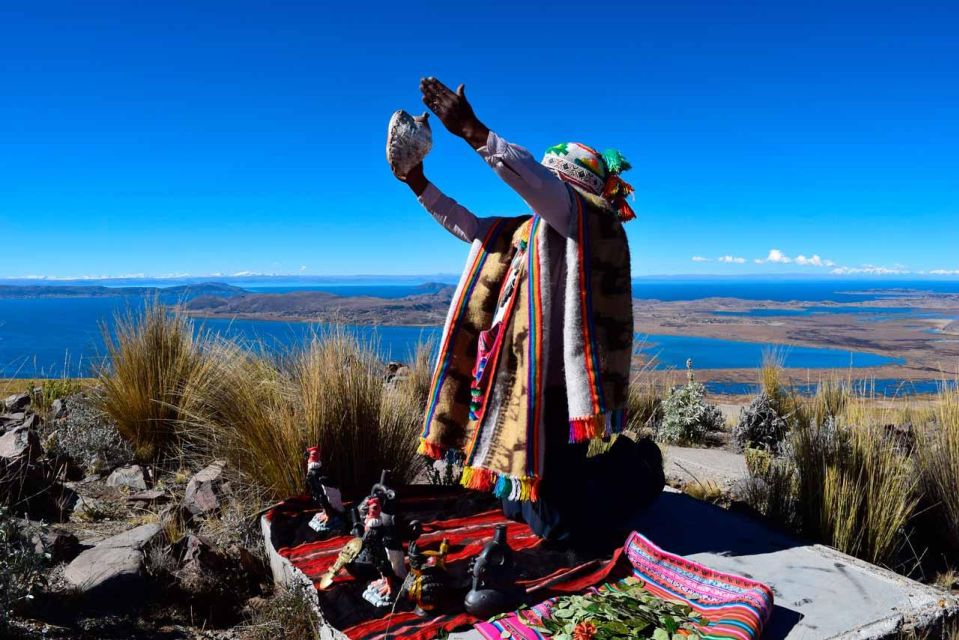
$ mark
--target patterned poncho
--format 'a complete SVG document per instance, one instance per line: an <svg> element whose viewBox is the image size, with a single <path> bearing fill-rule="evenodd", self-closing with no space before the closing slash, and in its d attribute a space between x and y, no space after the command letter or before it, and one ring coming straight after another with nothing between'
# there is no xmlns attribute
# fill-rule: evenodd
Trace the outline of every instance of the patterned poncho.
<svg viewBox="0 0 959 640"><path fill-rule="evenodd" d="M429 395L419 452L439 460L454 450L465 457L462 485L517 500L536 500L544 453L543 395L547 354L560 351L549 347L561 340L571 442L578 442L619 432L623 425L633 341L629 254L626 236L618 216L603 199L572 189L577 211L570 236L565 239L538 217L497 218L484 237L473 243L445 323ZM508 308L493 337L489 331L509 275L516 277ZM561 287L550 286L560 275L549 268L565 259L566 279ZM550 335L550 315L563 313L562 335ZM564 292L563 301L549 300L551 290Z"/></svg>

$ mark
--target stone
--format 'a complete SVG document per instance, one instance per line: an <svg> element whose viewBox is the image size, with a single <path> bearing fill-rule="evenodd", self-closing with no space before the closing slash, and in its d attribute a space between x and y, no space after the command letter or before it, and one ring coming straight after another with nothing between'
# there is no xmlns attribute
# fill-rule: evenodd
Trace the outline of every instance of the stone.
<svg viewBox="0 0 959 640"><path fill-rule="evenodd" d="M51 420L55 420L64 417L67 411L65 402L63 400L58 398L51 403L49 410L49 416Z"/></svg>
<svg viewBox="0 0 959 640"><path fill-rule="evenodd" d="M143 505L150 504L154 504L167 501L169 497L163 490L157 489L151 489L134 494L127 497L127 502L132 503L137 503Z"/></svg>
<svg viewBox="0 0 959 640"><path fill-rule="evenodd" d="M37 434L23 425L9 430L0 437L0 460L9 463L19 460L31 461L39 457L43 453Z"/></svg>
<svg viewBox="0 0 959 640"><path fill-rule="evenodd" d="M15 412L11 413L6 413L0 414L0 424L17 426L25 420L26 416L25 412Z"/></svg>
<svg viewBox="0 0 959 640"><path fill-rule="evenodd" d="M21 424L21 426L25 427L31 430L35 430L39 428L41 423L40 417L33 413L29 413L25 418Z"/></svg>
<svg viewBox="0 0 959 640"><path fill-rule="evenodd" d="M4 407L7 412L18 412L23 410L30 405L31 401L30 395L28 393L12 394L3 401Z"/></svg>
<svg viewBox="0 0 959 640"><path fill-rule="evenodd" d="M223 476L224 461L215 461L192 477L188 483L181 507L185 519L215 513L221 509L223 496L229 492L229 486Z"/></svg>
<svg viewBox="0 0 959 640"><path fill-rule="evenodd" d="M134 464L121 467L113 471L106 480L107 485L113 487L131 489L137 491L143 491L147 489L146 479L142 467Z"/></svg>
<svg viewBox="0 0 959 640"><path fill-rule="evenodd" d="M75 557L65 569L63 575L66 583L83 594L109 594L116 597L117 603L126 603L142 594L146 584L143 568L145 549L161 535L162 529L159 524L152 523L143 525L103 540L91 549L85 550Z"/></svg>
<svg viewBox="0 0 959 640"><path fill-rule="evenodd" d="M36 552L49 554L51 559L55 563L72 561L80 552L81 546L77 537L70 532L58 529L53 529L46 531L38 531L30 538Z"/></svg>

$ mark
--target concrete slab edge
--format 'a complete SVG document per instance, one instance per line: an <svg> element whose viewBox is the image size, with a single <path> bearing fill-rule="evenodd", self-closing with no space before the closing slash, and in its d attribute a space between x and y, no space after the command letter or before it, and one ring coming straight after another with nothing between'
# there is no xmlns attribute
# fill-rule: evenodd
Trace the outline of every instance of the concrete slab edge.
<svg viewBox="0 0 959 640"><path fill-rule="evenodd" d="M265 549L275 584L285 588L303 587L305 593L309 595L311 605L317 615L319 622L319 626L317 630L319 640L349 640L347 636L327 623L319 604L318 596L312 581L288 560L279 554L272 544L270 520L265 515L260 518L261 532L263 537Z"/></svg>
<svg viewBox="0 0 959 640"><path fill-rule="evenodd" d="M827 640L881 640L898 637L901 633L920 632L932 629L945 622L959 617L959 598L936 588L905 577L890 570L849 555L828 546L817 544L813 547L825 556L855 567L863 571L895 584L910 593L910 599L918 599L913 610L909 614L897 613L882 619L874 621L830 638Z"/></svg>

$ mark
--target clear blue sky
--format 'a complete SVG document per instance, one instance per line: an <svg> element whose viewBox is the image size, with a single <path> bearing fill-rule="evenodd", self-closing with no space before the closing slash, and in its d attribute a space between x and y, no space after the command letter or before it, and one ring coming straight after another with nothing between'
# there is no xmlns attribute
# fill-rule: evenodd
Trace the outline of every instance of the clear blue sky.
<svg viewBox="0 0 959 640"><path fill-rule="evenodd" d="M418 79L430 73L452 85L463 81L479 115L492 129L538 154L550 144L568 140L621 149L635 166L625 177L636 187L638 220L628 225L635 274L820 272L862 269L959 272L959 4L952 2L630 2L278 2L37 2L0 4L0 276L61 276L190 273L422 274L459 272L467 248L441 229L390 174L384 160L385 125L394 109L420 110ZM462 143L437 126L426 172L445 191L482 215L523 213L523 203Z"/></svg>

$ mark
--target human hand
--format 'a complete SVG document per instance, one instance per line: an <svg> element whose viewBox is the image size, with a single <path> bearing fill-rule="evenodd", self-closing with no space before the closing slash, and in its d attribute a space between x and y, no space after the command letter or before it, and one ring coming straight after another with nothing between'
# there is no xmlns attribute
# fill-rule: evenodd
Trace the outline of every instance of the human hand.
<svg viewBox="0 0 959 640"><path fill-rule="evenodd" d="M439 119L450 132L465 139L474 149L485 145L490 131L478 119L465 95L465 86L461 83L455 92L434 77L421 79L420 88L423 95L422 100Z"/></svg>

